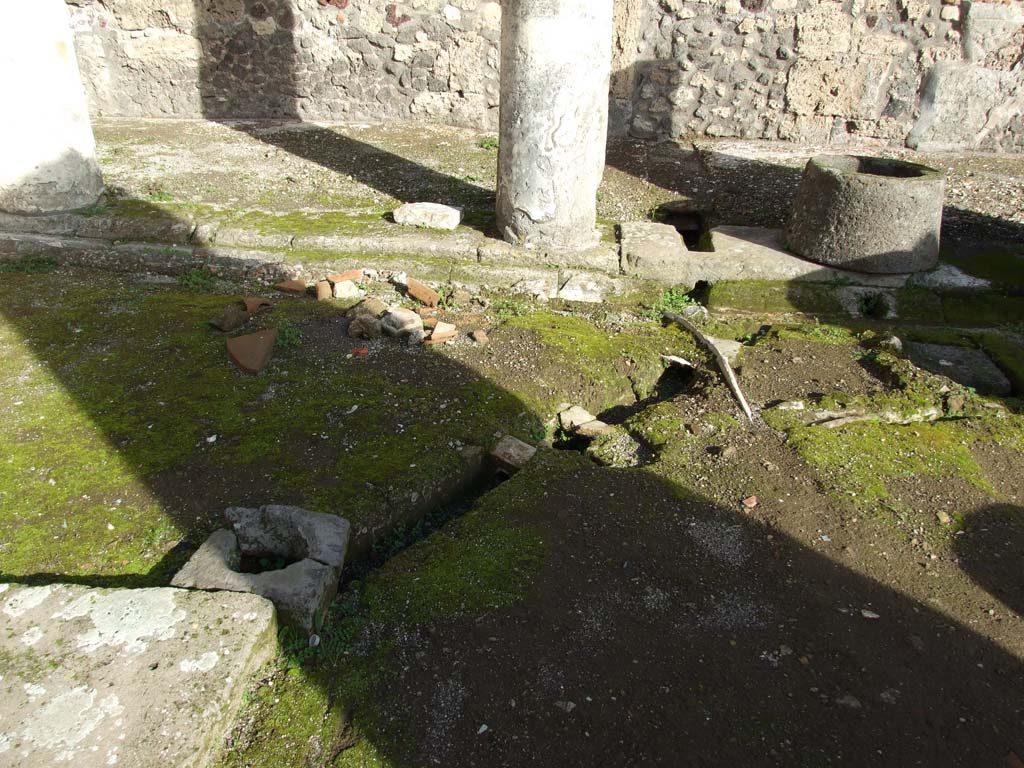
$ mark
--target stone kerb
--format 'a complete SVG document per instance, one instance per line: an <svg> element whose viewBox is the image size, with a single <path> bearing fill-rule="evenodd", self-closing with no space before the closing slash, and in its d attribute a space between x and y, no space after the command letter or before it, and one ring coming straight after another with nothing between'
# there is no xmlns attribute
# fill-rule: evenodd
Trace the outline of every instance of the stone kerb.
<svg viewBox="0 0 1024 768"><path fill-rule="evenodd" d="M824 155L815 157L808 162L792 206L786 237L787 246L796 253L818 263L864 272L890 274L916 272L933 268L938 260L945 182L943 173L926 166L897 160L851 155Z"/></svg>

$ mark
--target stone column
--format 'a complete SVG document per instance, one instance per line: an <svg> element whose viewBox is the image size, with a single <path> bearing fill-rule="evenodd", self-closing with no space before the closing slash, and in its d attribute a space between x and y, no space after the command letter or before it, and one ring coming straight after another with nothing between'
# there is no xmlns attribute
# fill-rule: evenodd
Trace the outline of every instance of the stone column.
<svg viewBox="0 0 1024 768"><path fill-rule="evenodd" d="M502 236L510 242L557 250L581 249L596 244L596 195L605 164L614 0L504 0L502 17L500 133L497 196L497 221Z"/></svg>
<svg viewBox="0 0 1024 768"><path fill-rule="evenodd" d="M84 207L95 203L104 188L95 156L95 144L71 34L69 13L64 0L7 0L0 3L0 102L3 106L3 117L0 121L0 210L21 213L39 213Z"/></svg>

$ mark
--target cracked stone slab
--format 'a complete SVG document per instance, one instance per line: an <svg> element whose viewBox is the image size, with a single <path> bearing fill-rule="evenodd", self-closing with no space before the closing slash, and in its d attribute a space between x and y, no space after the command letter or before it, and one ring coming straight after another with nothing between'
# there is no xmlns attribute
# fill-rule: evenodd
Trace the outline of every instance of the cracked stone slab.
<svg viewBox="0 0 1024 768"><path fill-rule="evenodd" d="M272 603L253 594L191 592L170 588L136 589L99 589L75 585L25 586L0 584L0 618L5 628L0 641L0 767L65 764L88 768L118 764L142 768L173 766L192 768L207 765L232 723L248 680L276 651L277 628Z"/></svg>
<svg viewBox="0 0 1024 768"><path fill-rule="evenodd" d="M564 300L588 303L602 303L607 294L615 292L615 283L604 275L579 273L568 278L558 291L557 297Z"/></svg>

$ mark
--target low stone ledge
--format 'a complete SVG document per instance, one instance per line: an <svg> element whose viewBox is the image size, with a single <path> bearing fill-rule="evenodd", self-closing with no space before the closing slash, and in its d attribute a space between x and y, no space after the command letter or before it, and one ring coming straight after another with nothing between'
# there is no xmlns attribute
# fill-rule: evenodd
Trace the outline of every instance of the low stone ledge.
<svg viewBox="0 0 1024 768"><path fill-rule="evenodd" d="M429 273L429 265L416 261L418 257L384 252L377 256L368 255L366 251L354 251L362 257L331 258L332 254L325 251L323 260L287 261L287 253L223 246L176 246L154 243L112 243L101 240L0 231L0 260L15 260L27 257L47 258L63 265L96 268L120 272L144 272L176 276L194 268L213 267L221 276L241 279L250 278L277 281L299 277L320 276L325 273L350 268L372 267L421 274ZM473 256L462 259L452 259L443 266L443 279L451 278L495 287L506 288L526 279L549 275L554 283L558 269L549 265L527 266L483 266Z"/></svg>
<svg viewBox="0 0 1024 768"><path fill-rule="evenodd" d="M295 237L292 246L296 250L319 250L340 253L394 254L404 256L444 256L474 261L481 236L460 232L448 235L418 231L411 233L373 236L357 235L315 235Z"/></svg>
<svg viewBox="0 0 1024 768"><path fill-rule="evenodd" d="M274 606L267 600L252 594L191 592L172 588L138 589L98 589L74 585L26 586L0 584L0 610L6 630L0 634L0 657L5 659L0 689L0 764L31 766L65 764L91 768L116 764L141 768L180 766L196 768L208 765L236 716L242 695L253 674L277 652Z"/></svg>
<svg viewBox="0 0 1024 768"><path fill-rule="evenodd" d="M723 226L711 229L711 241L713 252L690 252L685 260L686 280L712 282L746 280L771 281L798 281L861 285L873 287L897 288L903 286L910 276L906 274L889 275L864 273L827 266L804 259L787 251L784 245L783 231L779 229L737 226Z"/></svg>

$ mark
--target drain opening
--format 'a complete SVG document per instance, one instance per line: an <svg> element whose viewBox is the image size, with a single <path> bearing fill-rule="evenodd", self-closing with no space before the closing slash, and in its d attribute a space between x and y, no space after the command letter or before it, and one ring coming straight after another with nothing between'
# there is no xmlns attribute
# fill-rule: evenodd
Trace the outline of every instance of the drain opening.
<svg viewBox="0 0 1024 768"><path fill-rule="evenodd" d="M655 209L654 216L655 221L673 226L682 237L688 249L692 251L708 250L706 236L709 232L708 214L703 211L690 209L684 201L675 201L660 205Z"/></svg>
<svg viewBox="0 0 1024 768"><path fill-rule="evenodd" d="M461 480L452 491L440 494L428 508L378 536L368 547L355 549L347 563L342 578L342 585L361 579L400 553L468 512L483 497L511 478L511 473L487 455L470 478Z"/></svg>
<svg viewBox="0 0 1024 768"><path fill-rule="evenodd" d="M646 409L657 404L691 392L694 385L697 381L697 372L693 369L685 369L674 365L665 368L655 385L650 395L631 404L614 406L600 413L597 418L609 425L619 425Z"/></svg>
<svg viewBox="0 0 1024 768"><path fill-rule="evenodd" d="M255 574L264 573L281 570L305 558L292 558L274 554L256 556L242 554L237 569L238 573Z"/></svg>

